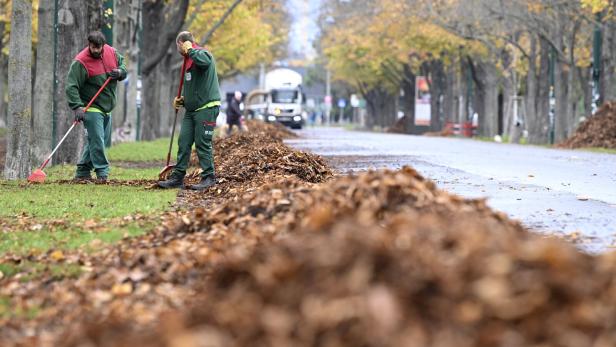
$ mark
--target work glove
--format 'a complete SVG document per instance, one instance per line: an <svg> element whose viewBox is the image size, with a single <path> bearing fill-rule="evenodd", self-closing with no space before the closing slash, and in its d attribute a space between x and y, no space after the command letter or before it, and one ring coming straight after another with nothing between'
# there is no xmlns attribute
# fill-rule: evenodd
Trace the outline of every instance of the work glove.
<svg viewBox="0 0 616 347"><path fill-rule="evenodd" d="M111 79L116 80L120 79L122 76L122 71L119 69L112 69L109 75L109 77L111 77Z"/></svg>
<svg viewBox="0 0 616 347"><path fill-rule="evenodd" d="M184 97L182 96L180 97L175 97L173 101L173 105L175 109L179 109L179 108L184 106Z"/></svg>
<svg viewBox="0 0 616 347"><path fill-rule="evenodd" d="M85 117L85 115L84 108L80 107L74 110L75 119L74 117L75 122L80 122L84 121Z"/></svg>
<svg viewBox="0 0 616 347"><path fill-rule="evenodd" d="M183 55L187 55L190 49L192 49L192 42L190 41L186 41L182 44L181 48L182 48Z"/></svg>

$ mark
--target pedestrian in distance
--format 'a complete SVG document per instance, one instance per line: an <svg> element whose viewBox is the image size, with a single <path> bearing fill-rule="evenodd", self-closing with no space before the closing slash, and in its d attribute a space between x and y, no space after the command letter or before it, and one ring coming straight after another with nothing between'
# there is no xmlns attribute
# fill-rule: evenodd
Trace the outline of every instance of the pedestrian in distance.
<svg viewBox="0 0 616 347"><path fill-rule="evenodd" d="M93 170L99 182L106 182L109 174L109 162L106 156L105 147L110 138L111 130L111 112L116 104L116 92L117 82L125 79L127 74L123 56L105 42L105 36L99 31L93 31L87 37L88 45L75 58L69 69L65 91L69 107L73 110L75 122L83 122L85 133L85 143L82 155L77 165L75 180L88 180L92 178L91 174ZM84 108L104 84L109 77L111 79L87 111Z"/></svg>
<svg viewBox="0 0 616 347"><path fill-rule="evenodd" d="M240 107L242 97L242 93L239 91L235 91L234 96L229 105L227 112L227 125L228 123L227 135L231 135L234 124L238 129L238 131L243 131L242 121L241 123L242 117L242 113Z"/></svg>
<svg viewBox="0 0 616 347"><path fill-rule="evenodd" d="M182 121L178 144L177 162L168 180L158 182L158 186L162 188L184 188L183 181L189 164L193 142L195 144L200 166L202 170L201 181L197 184L190 187L194 190L202 190L208 188L216 183L213 155L212 141L216 124L216 119L219 113L221 102L215 59L210 52L196 44L193 36L188 30L179 33L176 39L177 50L183 56L187 58L182 96L174 98L173 104L176 109L184 107L186 112Z"/></svg>

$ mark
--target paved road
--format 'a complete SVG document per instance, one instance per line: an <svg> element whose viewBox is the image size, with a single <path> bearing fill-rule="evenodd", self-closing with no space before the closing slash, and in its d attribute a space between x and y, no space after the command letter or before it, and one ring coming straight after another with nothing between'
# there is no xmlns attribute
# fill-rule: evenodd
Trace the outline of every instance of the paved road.
<svg viewBox="0 0 616 347"><path fill-rule="evenodd" d="M286 141L294 147L314 152L323 156L341 171L360 171L372 168L400 168L405 165L410 165L444 189L469 198L486 197L493 208L503 211L533 229L544 232L581 235L582 248L593 252L609 250L616 241L616 155L552 149L538 147L491 143L470 140L347 131L340 128L313 128L300 131L301 138Z"/></svg>

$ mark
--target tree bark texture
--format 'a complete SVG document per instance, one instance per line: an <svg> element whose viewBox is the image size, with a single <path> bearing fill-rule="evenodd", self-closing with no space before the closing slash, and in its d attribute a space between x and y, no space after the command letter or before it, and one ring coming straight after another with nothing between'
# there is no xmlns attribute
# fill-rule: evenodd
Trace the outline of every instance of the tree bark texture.
<svg viewBox="0 0 616 347"><path fill-rule="evenodd" d="M611 101L616 100L616 21L610 20L603 25L603 40L602 61L601 70L600 91L602 102Z"/></svg>
<svg viewBox="0 0 616 347"><path fill-rule="evenodd" d="M478 114L479 132L482 136L492 137L498 134L498 87L499 76L496 66L491 61L481 60L477 60L474 65L474 79L477 87L476 93L478 106L474 108ZM468 63L472 66L473 62Z"/></svg>
<svg viewBox="0 0 616 347"><path fill-rule="evenodd" d="M145 0L143 6L144 40L143 44L144 54L147 58L143 70L143 86L144 94L143 115L143 138L149 140L164 136L169 135L171 130L169 126L173 116L171 108L172 95L169 91L172 79L176 79L180 77L171 74L172 61L177 61L181 59L177 53L173 44L177 34L181 29L185 19L188 6L188 0L183 0L178 3L165 5L165 1L159 0Z"/></svg>
<svg viewBox="0 0 616 347"><path fill-rule="evenodd" d="M403 102L401 106L404 113L405 119L405 132L410 134L414 133L415 125L415 81L416 77L409 66L405 65L403 69L403 79L401 84L401 88L404 93Z"/></svg>
<svg viewBox="0 0 616 347"><path fill-rule="evenodd" d="M30 143L32 108L31 101L32 61L31 40L32 2L24 0L14 0L11 15L12 26L9 46L10 50L8 75L9 95L8 113L9 117L9 133L4 173L5 179L24 179L29 175L30 167Z"/></svg>
<svg viewBox="0 0 616 347"><path fill-rule="evenodd" d="M138 40L139 6L139 0L115 0L114 27L114 47L124 56L127 69L127 79L118 84L117 95L118 96L116 109L114 112L114 126L126 129L130 129L131 134L121 140L135 141L137 132L137 110L136 103L138 78L137 71L139 52Z"/></svg>
<svg viewBox="0 0 616 347"><path fill-rule="evenodd" d="M8 57L2 53L4 46L1 38L3 37L6 29L6 22L0 22L0 126L4 127L8 126L8 118L6 97L7 83L8 74L7 73L7 67Z"/></svg>
<svg viewBox="0 0 616 347"><path fill-rule="evenodd" d="M56 118L57 118L56 139L61 139L71 125L74 119L74 114L67 104L65 93L66 79L69 68L75 57L87 44L87 32L100 29L102 14L101 2L94 0L75 1L65 0L59 0L58 26L57 67L58 84L55 95L57 107ZM79 124L74 130L72 134L66 139L54 157L54 163L75 163L81 153L83 142L83 125Z"/></svg>
<svg viewBox="0 0 616 347"><path fill-rule="evenodd" d="M33 132L32 141L32 160L37 163L42 161L52 151L53 107L53 88L54 80L53 71L54 55L53 42L54 0L40 0L38 12L38 42L36 52L36 73L34 87L34 95L36 96L32 101L32 108L33 112L32 121L32 128Z"/></svg>
<svg viewBox="0 0 616 347"><path fill-rule="evenodd" d="M550 88L549 83L549 45L546 41L531 35L530 46L529 70L527 75L526 98L526 127L528 131L528 141L532 144L543 144L548 142L549 122L549 92Z"/></svg>

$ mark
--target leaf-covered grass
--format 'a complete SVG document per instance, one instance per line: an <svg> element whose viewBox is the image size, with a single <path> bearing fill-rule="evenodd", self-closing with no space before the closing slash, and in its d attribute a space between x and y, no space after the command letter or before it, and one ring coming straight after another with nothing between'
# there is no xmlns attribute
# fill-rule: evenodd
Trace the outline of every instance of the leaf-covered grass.
<svg viewBox="0 0 616 347"><path fill-rule="evenodd" d="M10 317L19 318L32 319L36 317L40 310L40 308L36 307L27 308L19 307L14 307L9 296L0 295L0 318L12 318Z"/></svg>
<svg viewBox="0 0 616 347"><path fill-rule="evenodd" d="M67 263L47 264L29 261L24 261L17 263L10 263L0 264L0 271L7 277L11 277L20 274L20 281L26 282L47 273L54 279L71 278L76 278L83 272L80 265Z"/></svg>
<svg viewBox="0 0 616 347"><path fill-rule="evenodd" d="M121 226L117 221L127 216L143 215L156 215L169 207L176 197L177 190L147 190L141 187L136 187L76 184L72 185L51 183L39 185L22 186L4 183L0 185L0 226L7 231L0 233L0 253L26 253L32 251L46 251L52 249L73 249L89 244L95 240L105 243L115 242L126 236L135 236L146 232L152 227L143 227L136 223Z"/></svg>
<svg viewBox="0 0 616 347"><path fill-rule="evenodd" d="M55 228L51 230L45 227L40 230L34 231L17 231L0 234L0 254L10 253L15 254L25 254L31 252L37 253L52 250L72 250L82 247L88 250L97 248L103 245L113 243L118 241L125 237L129 237L141 235L147 232L151 226L142 227L136 223L132 223L122 227L117 226L111 227L105 230L95 231L73 226ZM0 270L7 274L0 267Z"/></svg>
<svg viewBox="0 0 616 347"><path fill-rule="evenodd" d="M157 216L176 200L177 190L149 190L142 186L99 185L93 184L57 184L59 180L72 179L75 173L76 165L59 165L46 168L47 179L44 184L29 185L22 182L6 181L0 180L0 255L8 252L19 254L31 252L45 252L51 250L64 250L116 242L126 236L133 236L145 233L153 227L147 216ZM169 139L161 139L156 141L119 144L109 150L111 165L109 178L117 180L156 180L161 167L134 168L118 167L113 165L113 161L134 162L162 161L166 154ZM125 216L146 216L136 221L121 222ZM1 271L6 275L11 270L5 267Z"/></svg>

